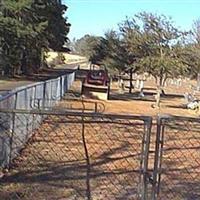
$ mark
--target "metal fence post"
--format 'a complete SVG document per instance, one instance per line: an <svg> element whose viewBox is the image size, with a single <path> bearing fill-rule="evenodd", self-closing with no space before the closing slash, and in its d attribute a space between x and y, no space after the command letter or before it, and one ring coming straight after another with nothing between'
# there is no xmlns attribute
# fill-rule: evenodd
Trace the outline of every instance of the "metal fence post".
<svg viewBox="0 0 200 200"><path fill-rule="evenodd" d="M141 157L142 155L140 166L142 175L141 173L141 176L143 177L140 178L141 182L141 200L148 200L148 179L149 175L148 174L148 164L149 154L150 138L152 123L152 118L147 120L146 119L144 126L144 131L142 143L142 148Z"/></svg>
<svg viewBox="0 0 200 200"><path fill-rule="evenodd" d="M28 92L26 87L25 90L25 108L28 109L29 109L28 104Z"/></svg>
<svg viewBox="0 0 200 200"><path fill-rule="evenodd" d="M62 97L62 75L60 78L60 84L59 82L60 86L60 101Z"/></svg>
<svg viewBox="0 0 200 200"><path fill-rule="evenodd" d="M17 93L16 91L15 96L14 109L17 109L17 105L18 95L18 91Z"/></svg>
<svg viewBox="0 0 200 200"><path fill-rule="evenodd" d="M156 139L154 161L153 178L152 196L151 198L152 200L156 200L159 192L160 186L161 171L162 157L163 148L164 140L164 127L162 123L162 119L159 115L157 118L157 122Z"/></svg>
<svg viewBox="0 0 200 200"><path fill-rule="evenodd" d="M15 130L15 112L12 112L11 115L11 125L12 123L11 135L9 135L10 139L9 137L9 147L10 145L9 149L10 150L9 154L8 167L10 170L12 158L13 142L13 138ZM15 93L14 109L17 109L17 102L18 92Z"/></svg>
<svg viewBox="0 0 200 200"><path fill-rule="evenodd" d="M46 90L46 81L44 81L43 88L43 97L42 108L44 109L46 105L45 106L46 100L46 96L45 98Z"/></svg>
<svg viewBox="0 0 200 200"><path fill-rule="evenodd" d="M14 112L10 115L12 115L12 128L10 138L9 144L10 146L10 152L9 156L8 169L10 169L12 160L12 156L13 144L13 138L15 130L15 112Z"/></svg>

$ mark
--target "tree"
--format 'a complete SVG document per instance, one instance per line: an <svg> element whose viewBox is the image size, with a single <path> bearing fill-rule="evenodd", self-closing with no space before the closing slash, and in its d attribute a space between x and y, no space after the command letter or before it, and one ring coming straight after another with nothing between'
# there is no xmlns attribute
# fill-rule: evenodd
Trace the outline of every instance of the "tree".
<svg viewBox="0 0 200 200"><path fill-rule="evenodd" d="M40 9L38 9L38 5L35 9L37 12L39 16L40 14L43 18L44 19L48 21L48 25L46 31L46 38L48 39L49 47L50 48L56 51L62 51L63 49L63 45L68 42L68 39L67 34L69 33L70 25L71 27L70 23L67 23L67 18L63 17L65 13L67 10L67 6L62 4L61 1L55 0L43 0L44 4L43 8L40 4Z"/></svg>
<svg viewBox="0 0 200 200"><path fill-rule="evenodd" d="M120 76L124 71L129 72L130 76L130 82L129 93L131 93L133 88L132 81L132 75L136 70L137 72L137 68L134 64L136 58L135 57L131 52L127 51L127 47L123 37L120 36L120 34L113 30L112 30L105 33L105 37L104 38L97 49L97 53L101 54L100 58L104 64L105 65L113 72L115 73L115 70Z"/></svg>
<svg viewBox="0 0 200 200"><path fill-rule="evenodd" d="M189 35L191 37L187 38L187 39L184 45L183 44L181 48L178 49L180 50L178 54L178 55L182 60L185 66L187 66L187 73L184 74L190 78L197 79L197 89L200 90L200 21L199 19L195 21L194 20L193 29Z"/></svg>
<svg viewBox="0 0 200 200"><path fill-rule="evenodd" d="M52 0L23 0L19 1L7 0L2 0L0 6L0 36L1 64L9 74L15 75L17 69L21 68L22 72L25 74L31 73L34 70L38 70L42 66L43 58L43 52L50 47L56 50L61 49L63 45L66 40L66 35L69 30L69 25L63 15L67 8L67 7L62 5L60 1ZM54 28L58 25L58 29ZM51 20L56 18L58 20ZM51 13L48 11L51 9ZM57 33L55 29L59 31Z"/></svg>
<svg viewBox="0 0 200 200"><path fill-rule="evenodd" d="M4 2L3 0L0 8L1 12L0 21L0 28L1 30L0 32L2 55L3 60L2 62L8 73L14 75L17 70L21 64L21 60L24 56L24 53L26 49L27 44L31 43L35 44L35 41L42 31L43 32L48 22L42 21L38 21L37 17L32 10L32 6L33 2L34 1L30 0L14 1L8 0ZM27 72L26 67L24 70L25 74ZM32 49L35 46L31 46ZM28 51L27 56L28 58Z"/></svg>
<svg viewBox="0 0 200 200"><path fill-rule="evenodd" d="M132 19L127 19L121 26L121 31L124 37L127 44L128 51L135 55L136 59L135 64L139 67L142 72L147 72L155 78L157 86L157 93L156 106L160 107L160 96L165 82L167 78L176 76L182 73L182 72L186 66L183 63L179 56L177 56L177 52L180 46L181 37L185 35L186 33L180 31L175 27L170 19L163 15L159 16L149 13L144 12L138 14Z"/></svg>
<svg viewBox="0 0 200 200"><path fill-rule="evenodd" d="M200 19L199 19L195 21L194 20L192 35L193 35L193 39L192 44L188 45L187 46L187 55L186 60L188 57L188 64L190 67L191 74L196 78L197 78L197 89L200 90Z"/></svg>
<svg viewBox="0 0 200 200"><path fill-rule="evenodd" d="M86 35L76 41L75 44L75 52L83 56L87 57L89 61L90 61L94 64L96 64L98 61L98 56L101 54L97 54L97 49L100 43L101 43L102 37L96 36Z"/></svg>
<svg viewBox="0 0 200 200"><path fill-rule="evenodd" d="M115 31L112 30L105 33L105 37L102 41L98 48L100 50L97 52L101 52L102 56L101 57L102 61L108 68L112 70L116 70L119 74L126 69L126 65L128 64L128 59L125 58L125 56L127 56L125 47L123 46L123 42L120 38L119 34Z"/></svg>

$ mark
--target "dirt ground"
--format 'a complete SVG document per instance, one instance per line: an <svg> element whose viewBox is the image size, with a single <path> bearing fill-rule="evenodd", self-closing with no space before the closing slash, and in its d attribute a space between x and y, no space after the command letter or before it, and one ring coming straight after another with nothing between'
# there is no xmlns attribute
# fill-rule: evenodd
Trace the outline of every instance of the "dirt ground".
<svg viewBox="0 0 200 200"><path fill-rule="evenodd" d="M144 121L138 119L120 119L111 117L107 119L102 117L84 117L84 124L81 116L50 115L46 116L41 126L33 132L33 136L17 158L13 162L11 170L0 180L0 199L5 200L30 200L93 200L102 200L106 199L111 200L139 200L141 188L141 160L144 155L142 153L144 126ZM161 194L159 199L166 200L170 199L175 200L198 200L200 197L199 190L200 174L199 133L199 122L174 121L168 123L166 129L163 156ZM82 104L78 102L63 100L57 106L62 109L80 109ZM156 126L154 125L152 129L151 140L152 140L151 151L154 150L155 134ZM85 102L86 109L94 109L94 104L90 102ZM153 154L151 154L149 160L150 170L153 163ZM99 104L98 108L101 112L105 112L103 104ZM20 118L21 113L15 116Z"/></svg>
<svg viewBox="0 0 200 200"><path fill-rule="evenodd" d="M183 82L181 86L170 84L164 88L166 95L161 97L161 105L160 109L154 108L155 101L155 84L153 80L149 80L144 82L144 88L154 88L153 90L144 90L145 97L139 97L139 90L134 88L132 94L128 94L128 90L127 86L123 91L120 87L119 89L117 82L113 82L111 85L110 99L107 101L100 100L96 100L92 99L92 101L96 101L104 104L105 112L110 113L136 114L155 116L158 114L171 115L192 116L196 117L199 116L199 112L194 111L186 109L186 101L183 95L187 92L188 93L193 93L193 90L191 86L195 86L197 82L189 80ZM42 70L39 74L34 74L29 77L22 77L11 79L0 78L0 94L3 94L10 90L20 86L23 86L34 82L46 80L50 78L54 78L74 69L77 64L58 65L55 69ZM72 86L71 90L76 93L80 96L81 90L81 82L79 77ZM80 63L79 66L83 69L88 69L88 65L84 63ZM200 98L200 92L196 92L197 98ZM85 76L83 75L81 79ZM128 85L128 83L125 84Z"/></svg>
<svg viewBox="0 0 200 200"><path fill-rule="evenodd" d="M0 200L20 199L27 200L37 200L102 200L106 199L110 200L119 199L117 200L130 199L137 200L140 187L139 181L140 177L141 154L143 131L143 127L144 123L140 120L121 120L98 118L93 119L89 117L84 119L89 122L82 125L82 118L77 116L57 116L51 115L46 118L41 126L35 131L33 136L21 153L13 162L12 169L0 182Z"/></svg>
<svg viewBox="0 0 200 200"><path fill-rule="evenodd" d="M18 87L24 86L41 81L44 81L50 79L56 78L73 70L77 67L78 64L77 63L75 64L71 64L57 65L56 68L51 69L51 68L41 70L37 73L26 76L17 76L13 78L5 77L1 77L0 75L0 95L4 95L5 94L9 91L14 89Z"/></svg>
<svg viewBox="0 0 200 200"><path fill-rule="evenodd" d="M111 89L110 96L109 100L88 99L87 97L84 99L98 102L104 105L104 112L109 113L133 114L137 114L153 116L157 116L158 114L163 115L170 115L191 116L195 117L199 116L199 112L197 111L187 109L186 106L187 101L184 97L185 92L192 93L191 84L195 84L195 82L185 83L181 86L170 85L164 88L165 95L161 97L161 105L160 109L154 107L155 103L155 98L156 90L155 84L153 80L147 80L144 85L145 88L154 88L150 90L144 90L144 97L139 97L139 89L133 89L132 94L129 94L127 87L124 91L119 87L117 82L113 82L111 85ZM79 97L81 92L81 84L82 84L80 80L76 80L71 89L74 93L75 92ZM199 92L196 92L196 97L199 98Z"/></svg>
<svg viewBox="0 0 200 200"><path fill-rule="evenodd" d="M131 199L138 200L141 187L140 182L143 134L144 128L144 122L137 120L118 120L110 119L107 121L101 118L85 119L87 122L83 123L82 118L77 116L56 116L52 115L45 118L42 124L38 129L34 131L33 136L17 158L13 162L12 168L0 181L0 199L5 200L11 200L15 199L19 200L77 200L102 200L106 199L111 200L118 200ZM161 190L162 192L161 199L166 200L170 199L179 200L185 199L192 200L197 200L200 198L199 189L199 184L200 180L199 175L200 170L199 166L199 123L187 122L182 121L170 123L167 126L163 156L163 169ZM165 90L166 95L161 98L161 109L152 108L155 102L155 90L147 91L142 98L138 96L138 90L133 90L132 94L128 94L128 89L123 90L119 88L116 82L112 83L111 87L110 100L105 101L84 98L85 102L80 101L81 97L81 81L77 79L74 83L70 91L65 95L66 100L62 101L57 105L59 109L82 110L84 105L86 110L94 111L96 103L98 112L108 113L123 114L126 116L130 114L155 116L158 114L167 114L183 116L200 116L194 111L190 111L185 108L185 101L183 95L186 92L191 92L190 84L179 86L169 85ZM155 87L154 82L151 80L145 83L145 87ZM154 125L152 132L152 141L155 142L155 134L156 126ZM78 101L68 100L75 97L79 100ZM150 156L150 164L154 163L152 157ZM154 144L150 149L154 149Z"/></svg>

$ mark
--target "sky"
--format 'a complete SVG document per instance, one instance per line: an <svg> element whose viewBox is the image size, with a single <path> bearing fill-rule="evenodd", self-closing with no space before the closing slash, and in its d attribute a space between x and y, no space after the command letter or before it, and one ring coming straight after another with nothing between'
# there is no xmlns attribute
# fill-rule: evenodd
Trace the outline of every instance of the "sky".
<svg viewBox="0 0 200 200"><path fill-rule="evenodd" d="M68 22L72 24L68 36L71 41L74 38L78 39L82 37L86 34L89 34L99 36L103 36L105 32L111 29L117 30L119 23L126 19L126 16L131 17L138 13L143 11L161 14L171 17L174 22L174 24L182 30L187 30L191 29L193 24L194 20L200 19L200 0L62 0L63 3L69 7L66 13L66 17L68 18Z"/></svg>

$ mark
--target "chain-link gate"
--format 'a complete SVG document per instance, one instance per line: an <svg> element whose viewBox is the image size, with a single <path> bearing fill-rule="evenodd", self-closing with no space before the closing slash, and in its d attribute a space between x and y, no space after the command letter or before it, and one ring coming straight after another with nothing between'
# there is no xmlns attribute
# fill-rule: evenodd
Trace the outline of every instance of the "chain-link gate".
<svg viewBox="0 0 200 200"><path fill-rule="evenodd" d="M148 171L148 163L151 123L151 117L147 117L120 115L75 112L38 110L32 111L15 110L11 111L8 110L0 113L0 130L3 141L1 155L8 162L0 162L11 169L0 180L0 192L1 200L8 199L32 200L55 199L82 199L93 200L116 199L120 200L129 199L148 199L151 192L151 188L149 188L147 177Z"/></svg>
<svg viewBox="0 0 200 200"><path fill-rule="evenodd" d="M0 115L0 165L5 169L3 178L0 169L0 199L5 200L26 199L85 199L89 200L98 199L140 199L145 200L166 199L183 200L181 199L196 200L200 199L200 126L200 119L185 117L175 117L161 116L157 118L157 121L151 130L152 118L148 117L105 114L97 113L105 111L103 105L91 104L91 102L84 102L83 112L77 112L80 108L80 102L66 104L65 101L65 106L67 110L56 109L48 110L38 109L30 111L22 110L1 110Z"/></svg>
<svg viewBox="0 0 200 200"><path fill-rule="evenodd" d="M156 153L155 155L154 178L154 188L153 199L158 199L167 200L171 199L176 200L200 200L200 118L178 117L172 117L162 116L157 119Z"/></svg>

